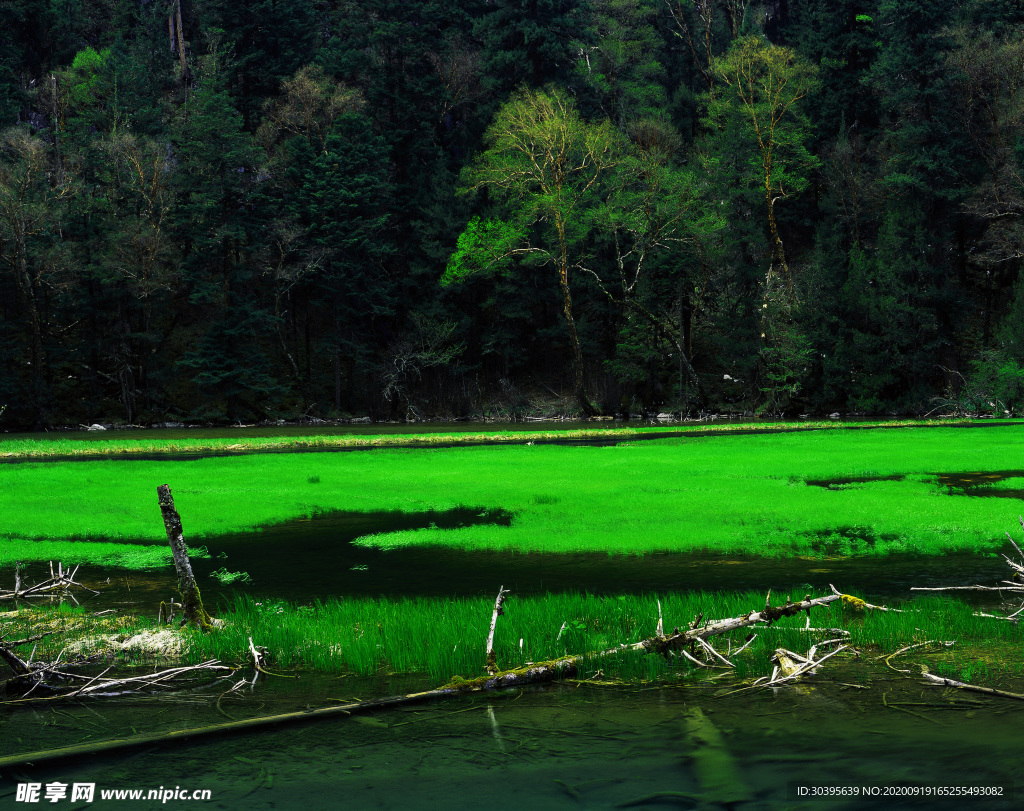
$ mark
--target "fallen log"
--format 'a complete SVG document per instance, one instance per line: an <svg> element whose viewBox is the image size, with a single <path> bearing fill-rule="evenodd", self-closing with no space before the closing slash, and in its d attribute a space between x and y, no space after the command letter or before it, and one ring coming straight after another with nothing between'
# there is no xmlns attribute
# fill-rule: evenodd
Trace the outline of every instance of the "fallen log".
<svg viewBox="0 0 1024 811"><path fill-rule="evenodd" d="M795 603L788 600L784 605L776 607L770 605L770 592L764 609L760 611L752 611L746 615L710 622L704 625L681 631L675 629L672 634L641 641L627 648L637 650L644 648L664 654L681 649L698 639L706 639L756 624L772 625L776 620L804 612L809 612L811 608L823 606L845 597L836 590L834 594L812 599L808 597Z"/></svg>

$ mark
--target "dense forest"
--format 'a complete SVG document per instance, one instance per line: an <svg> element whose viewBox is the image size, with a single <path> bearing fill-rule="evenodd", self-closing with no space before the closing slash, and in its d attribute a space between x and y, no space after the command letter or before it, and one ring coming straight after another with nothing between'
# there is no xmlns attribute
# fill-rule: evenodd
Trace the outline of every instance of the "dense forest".
<svg viewBox="0 0 1024 811"><path fill-rule="evenodd" d="M0 429L101 421L128 423L326 418L416 419L525 414L545 397L577 413L924 413L936 409L1003 414L1024 406L1024 3L1008 0L371 0L4 0L0 10Z"/></svg>

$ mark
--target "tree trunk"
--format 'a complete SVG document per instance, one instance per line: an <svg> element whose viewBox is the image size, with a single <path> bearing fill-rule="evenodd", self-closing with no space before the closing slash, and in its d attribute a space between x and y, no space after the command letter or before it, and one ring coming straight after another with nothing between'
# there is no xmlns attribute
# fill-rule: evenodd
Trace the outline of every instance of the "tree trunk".
<svg viewBox="0 0 1024 811"><path fill-rule="evenodd" d="M187 84L191 78L186 59L181 12L180 0L176 0L174 9L178 51L182 74L182 80L183 84Z"/></svg>
<svg viewBox="0 0 1024 811"><path fill-rule="evenodd" d="M22 225L17 242L18 261L18 270L17 283L23 294L28 311L31 334L31 360L32 392L35 427L41 430L45 424L43 402L43 372L42 327L36 294L36 284L28 267L27 248L24 233L27 229Z"/></svg>
<svg viewBox="0 0 1024 811"><path fill-rule="evenodd" d="M341 363L341 356L340 349L337 345L334 350L333 368L334 374L334 406L336 414L341 414L342 386Z"/></svg>
<svg viewBox="0 0 1024 811"><path fill-rule="evenodd" d="M158 489L158 499L168 538L171 547L178 580L178 586L182 599L184 624L190 623L204 630L210 629L214 622L203 606L202 599L192 571L184 540L180 517L175 509L173 499L168 485L160 485Z"/></svg>
<svg viewBox="0 0 1024 811"><path fill-rule="evenodd" d="M559 274L559 283L563 298L563 314L568 327L573 354L574 364L574 393L583 413L588 417L598 416L598 411L590 402L586 393L583 356L572 311L572 302L568 279L568 271L567 248L565 243L564 224L556 218L556 228L558 233L560 253L558 270Z"/></svg>

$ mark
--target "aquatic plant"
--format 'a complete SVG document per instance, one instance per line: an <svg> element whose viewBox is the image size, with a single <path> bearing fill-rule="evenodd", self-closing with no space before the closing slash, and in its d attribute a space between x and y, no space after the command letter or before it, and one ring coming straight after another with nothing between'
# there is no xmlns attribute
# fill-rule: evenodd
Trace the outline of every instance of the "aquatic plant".
<svg viewBox="0 0 1024 811"><path fill-rule="evenodd" d="M251 578L249 574L245 572L230 572L225 567L223 567L210 573L215 578L223 585L229 585L238 582L251 582Z"/></svg>
<svg viewBox="0 0 1024 811"><path fill-rule="evenodd" d="M16 537L6 537L0 543L0 566L11 566L17 562L27 562L66 561L70 563L100 566L114 566L130 569L146 569L167 567L171 562L171 552L167 546L146 545L121 542L82 540L33 540ZM200 551L197 555L193 550L194 557L206 557Z"/></svg>

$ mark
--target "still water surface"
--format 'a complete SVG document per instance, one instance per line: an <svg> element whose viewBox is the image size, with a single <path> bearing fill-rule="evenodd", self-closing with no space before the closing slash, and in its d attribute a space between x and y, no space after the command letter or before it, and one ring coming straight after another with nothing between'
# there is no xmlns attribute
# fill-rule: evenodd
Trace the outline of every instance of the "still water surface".
<svg viewBox="0 0 1024 811"><path fill-rule="evenodd" d="M946 695L911 678L875 679L871 690L857 689L869 666L855 663L836 666L814 685L721 697L715 685L634 689L560 685L488 696L464 697L359 716L19 769L0 774L0 807L12 807L16 781L95 782L98 789L179 787L211 790L210 807L220 809L603 809L607 808L866 809L997 809L1021 807L1011 796L1019 769L1019 726L1024 717L1022 704ZM226 721L214 709L217 690L195 695L136 702L114 702L17 709L0 716L0 754L23 750L21 740L31 740L34 748L211 724ZM239 718L325 705L336 699L397 690L400 684L306 676L299 682L260 682L249 695L223 700L221 709ZM800 801L795 786L825 784L859 788L966 786L1002 786L1003 799L896 801L860 796L821 802ZM701 743L687 728L687 714L698 706L721 735L743 783L731 792L749 798L732 806L717 805L699 765ZM196 807L193 802L96 803L95 807L166 808ZM64 802L61 807L88 807Z"/></svg>

